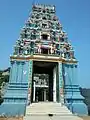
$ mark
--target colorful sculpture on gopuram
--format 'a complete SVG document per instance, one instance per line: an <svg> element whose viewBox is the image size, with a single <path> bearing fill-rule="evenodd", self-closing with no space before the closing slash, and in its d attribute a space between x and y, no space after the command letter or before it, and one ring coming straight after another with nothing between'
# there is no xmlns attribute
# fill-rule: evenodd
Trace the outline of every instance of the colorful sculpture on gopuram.
<svg viewBox="0 0 90 120"><path fill-rule="evenodd" d="M10 78L6 92L3 98L4 98L4 102L1 104L0 109L0 114L3 115L3 114L7 116L14 116L19 115L17 116L25 115L26 110L26 106L32 104L33 102L46 101L59 102L63 105L65 105L69 108L71 112L79 114L87 114L87 108L84 102L83 103L84 98L81 96L78 83L77 80L77 67L78 67L77 63L78 63L74 55L74 50L71 44L68 39L67 32L63 31L61 23L60 23L58 18L56 15L55 6L51 5L46 5L34 4L36 5L32 5L32 10L29 16L29 17L21 31L20 36L16 42L15 46L14 47L14 52L12 56L10 56L11 68L10 74Z"/></svg>

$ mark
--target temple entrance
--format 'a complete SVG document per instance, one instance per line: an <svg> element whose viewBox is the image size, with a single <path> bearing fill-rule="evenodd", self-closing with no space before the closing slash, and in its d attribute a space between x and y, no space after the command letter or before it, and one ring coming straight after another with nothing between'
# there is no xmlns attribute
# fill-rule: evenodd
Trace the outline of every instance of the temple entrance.
<svg viewBox="0 0 90 120"><path fill-rule="evenodd" d="M57 64L58 63L48 62L38 61L34 61L33 64L33 72L32 87L32 93L31 97L32 96L31 100L32 100L31 102L47 101L54 101L55 103L56 99L56 78L57 80L56 75L57 70L53 70L56 68Z"/></svg>

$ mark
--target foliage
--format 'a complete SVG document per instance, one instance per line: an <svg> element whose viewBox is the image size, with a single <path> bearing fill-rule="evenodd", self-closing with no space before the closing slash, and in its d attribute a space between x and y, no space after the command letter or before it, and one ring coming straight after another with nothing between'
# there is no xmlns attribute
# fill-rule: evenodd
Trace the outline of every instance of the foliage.
<svg viewBox="0 0 90 120"><path fill-rule="evenodd" d="M3 82L8 82L9 80L9 75L2 75L0 72L0 88Z"/></svg>
<svg viewBox="0 0 90 120"><path fill-rule="evenodd" d="M2 88L1 90L3 83L9 82L9 78L10 68L9 68L5 70L0 70L0 105L3 101L3 99L1 95L1 92ZM7 72L9 74L2 74L6 72Z"/></svg>

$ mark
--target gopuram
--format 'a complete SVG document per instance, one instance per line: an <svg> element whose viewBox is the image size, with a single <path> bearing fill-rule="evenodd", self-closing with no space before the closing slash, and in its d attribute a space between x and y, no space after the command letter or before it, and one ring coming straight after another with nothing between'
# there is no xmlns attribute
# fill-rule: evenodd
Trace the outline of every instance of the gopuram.
<svg viewBox="0 0 90 120"><path fill-rule="evenodd" d="M55 6L53 5L45 5L35 4L33 5L32 6L32 10L25 24L20 33L20 35L14 47L14 51L12 56L10 56L10 60L11 66L9 83L4 96L4 100L2 104L0 106L0 115L12 116L21 115L25 115L26 111L26 106L31 104L34 102L41 102L39 101L46 102L57 102L68 107L72 113L83 114L87 114L87 107L83 101L85 99L81 96L77 79L77 74L78 62L74 55L74 50L68 38L67 34L64 30L63 32L62 26L56 14Z"/></svg>

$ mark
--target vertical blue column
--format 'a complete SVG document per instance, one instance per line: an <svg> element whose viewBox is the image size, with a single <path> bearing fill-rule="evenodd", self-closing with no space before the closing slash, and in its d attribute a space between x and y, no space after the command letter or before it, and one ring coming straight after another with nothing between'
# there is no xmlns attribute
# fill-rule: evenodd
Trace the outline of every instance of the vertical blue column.
<svg viewBox="0 0 90 120"><path fill-rule="evenodd" d="M72 84L74 85L78 85L77 78L77 65L76 64L72 64Z"/></svg>
<svg viewBox="0 0 90 120"><path fill-rule="evenodd" d="M66 96L67 92L66 89L66 85L68 85L68 65L67 64L63 64L64 74L64 97L65 105L67 103Z"/></svg>
<svg viewBox="0 0 90 120"><path fill-rule="evenodd" d="M10 72L9 83L11 83L12 79L12 74L13 70L12 72L13 68L14 61L11 61L11 67Z"/></svg>
<svg viewBox="0 0 90 120"><path fill-rule="evenodd" d="M17 78L16 82L19 83L21 83L21 79L22 71L22 61L17 61Z"/></svg>
<svg viewBox="0 0 90 120"><path fill-rule="evenodd" d="M23 74L21 75L23 75L22 79L22 83L24 83L28 84L29 74L29 62L27 61L26 60L24 64L23 62Z"/></svg>
<svg viewBox="0 0 90 120"><path fill-rule="evenodd" d="M15 63L14 70L15 68L14 73L14 83L17 83L18 71L18 64L16 60Z"/></svg>
<svg viewBox="0 0 90 120"><path fill-rule="evenodd" d="M70 63L69 67L68 72L69 70L68 74L69 80L69 84L71 88L72 86L72 73L73 69L72 71L73 67Z"/></svg>
<svg viewBox="0 0 90 120"><path fill-rule="evenodd" d="M28 88L28 100L27 104L29 105L31 102L31 94L32 90L31 92L32 88L32 79L33 67L33 61L31 59L29 62L29 75Z"/></svg>
<svg viewBox="0 0 90 120"><path fill-rule="evenodd" d="M65 85L71 85L72 80L71 75L72 75L71 70L71 68L69 64L64 64L64 73L65 81Z"/></svg>
<svg viewBox="0 0 90 120"><path fill-rule="evenodd" d="M29 82L28 82L30 89L32 85L32 79L33 67L33 62L34 61L30 60L29 65Z"/></svg>
<svg viewBox="0 0 90 120"><path fill-rule="evenodd" d="M63 80L63 74L62 67L62 63L59 63L59 94L60 98L59 96L60 100L58 100L62 103L60 104L64 104L64 100L63 87L63 83L64 85Z"/></svg>
<svg viewBox="0 0 90 120"><path fill-rule="evenodd" d="M74 85L78 85L77 74L77 65L76 64L72 64L71 66L70 64L71 69L71 73L72 83Z"/></svg>
<svg viewBox="0 0 90 120"><path fill-rule="evenodd" d="M21 66L21 85L23 82L23 70L25 62L26 61L22 61Z"/></svg>
<svg viewBox="0 0 90 120"><path fill-rule="evenodd" d="M17 66L16 61L11 61L11 67L12 65L11 70L10 79L9 83L16 83L17 70Z"/></svg>
<svg viewBox="0 0 90 120"><path fill-rule="evenodd" d="M69 80L68 73L69 71L68 70L69 66L66 64L64 64L64 73L65 81L65 85L68 85L68 80L69 82L68 78Z"/></svg>
<svg viewBox="0 0 90 120"><path fill-rule="evenodd" d="M74 68L74 84L78 85L78 72L77 74L78 70L77 69L77 65L75 63Z"/></svg>

